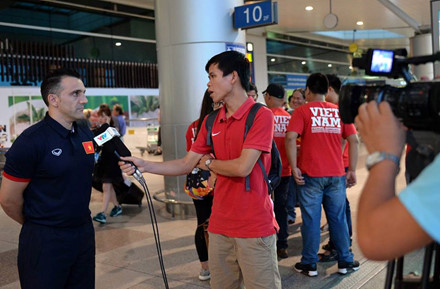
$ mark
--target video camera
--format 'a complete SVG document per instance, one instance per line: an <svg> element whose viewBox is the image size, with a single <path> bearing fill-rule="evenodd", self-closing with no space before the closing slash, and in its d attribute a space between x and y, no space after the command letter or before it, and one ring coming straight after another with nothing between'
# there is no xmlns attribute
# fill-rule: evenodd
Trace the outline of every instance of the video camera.
<svg viewBox="0 0 440 289"><path fill-rule="evenodd" d="M398 78L403 77L407 84L405 87L398 87L387 85L366 85L362 86L352 84L344 85L340 91L339 107L341 120L345 123L353 123L358 111L359 106L363 103L375 100L378 102L385 101L389 102L394 114L407 127L414 130L419 130L430 131L440 133L440 82L432 81L414 82L415 78L409 71L409 64L417 65L436 61L440 59L440 52L433 55L406 58L407 54L405 49L390 50L370 49L360 58L354 58L352 65L359 68L364 69L367 75L376 76L385 76L389 78Z"/></svg>

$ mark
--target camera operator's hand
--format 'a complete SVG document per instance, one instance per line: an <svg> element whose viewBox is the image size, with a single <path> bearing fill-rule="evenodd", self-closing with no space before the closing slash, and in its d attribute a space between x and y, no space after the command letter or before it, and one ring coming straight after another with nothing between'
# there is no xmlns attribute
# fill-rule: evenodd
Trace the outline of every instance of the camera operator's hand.
<svg viewBox="0 0 440 289"><path fill-rule="evenodd" d="M359 108L359 113L355 120L356 125L364 143L369 153L379 151L389 153L397 156L401 156L405 142L405 130L402 124L394 115L388 102L382 102L378 104L374 101L362 104Z"/></svg>

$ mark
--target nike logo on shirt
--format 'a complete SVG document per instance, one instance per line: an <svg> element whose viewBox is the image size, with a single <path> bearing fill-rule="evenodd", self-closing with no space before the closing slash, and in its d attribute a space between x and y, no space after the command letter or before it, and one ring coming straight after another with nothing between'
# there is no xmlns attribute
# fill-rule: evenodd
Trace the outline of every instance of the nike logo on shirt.
<svg viewBox="0 0 440 289"><path fill-rule="evenodd" d="M216 136L222 132L218 132L216 133L212 133L213 138L215 136Z"/></svg>

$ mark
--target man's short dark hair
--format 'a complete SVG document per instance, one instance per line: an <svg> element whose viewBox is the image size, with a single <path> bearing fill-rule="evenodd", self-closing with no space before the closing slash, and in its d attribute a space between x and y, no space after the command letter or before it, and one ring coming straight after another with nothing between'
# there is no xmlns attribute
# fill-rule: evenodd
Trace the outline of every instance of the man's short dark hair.
<svg viewBox="0 0 440 289"><path fill-rule="evenodd" d="M257 88L255 84L251 82L249 82L249 87L248 91L252 91L253 89L257 94L258 92Z"/></svg>
<svg viewBox="0 0 440 289"><path fill-rule="evenodd" d="M336 93L336 94L340 94L339 93L341 86L341 80L334 74L327 74L326 76L328 80L329 84L329 87L332 87Z"/></svg>
<svg viewBox="0 0 440 289"><path fill-rule="evenodd" d="M312 93L317 94L323 94L323 95L327 94L328 90L329 83L327 77L323 74L319 73L315 73L310 75L307 79L306 86Z"/></svg>
<svg viewBox="0 0 440 289"><path fill-rule="evenodd" d="M241 84L243 88L247 91L249 91L249 87L250 67L249 62L245 56L245 55L239 52L235 51L226 51L216 55L211 58L207 63L205 67L205 71L209 73L209 67L214 64L217 64L219 69L223 72L223 76L225 76L235 71L236 71L240 79Z"/></svg>
<svg viewBox="0 0 440 289"><path fill-rule="evenodd" d="M49 94L55 94L59 91L62 78L68 76L80 79L80 75L75 71L70 69L61 68L61 69L54 70L53 72L49 73L43 81L40 88L41 93L43 100L47 106L49 106L48 97Z"/></svg>

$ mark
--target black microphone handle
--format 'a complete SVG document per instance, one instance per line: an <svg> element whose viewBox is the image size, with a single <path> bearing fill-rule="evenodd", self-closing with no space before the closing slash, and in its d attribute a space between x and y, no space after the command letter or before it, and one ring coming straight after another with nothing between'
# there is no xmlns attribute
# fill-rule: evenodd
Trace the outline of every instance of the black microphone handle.
<svg viewBox="0 0 440 289"><path fill-rule="evenodd" d="M142 174L135 164L133 162L129 161L121 160L121 156L116 149L115 151L114 149L114 154L116 155L119 160L132 165L134 167L135 171L133 174L133 177L140 182L143 180L144 181L145 181Z"/></svg>

